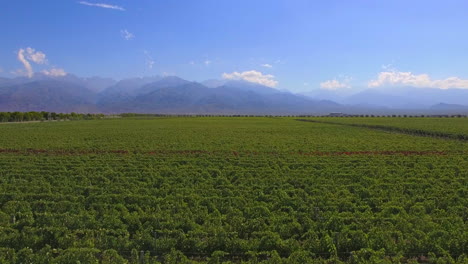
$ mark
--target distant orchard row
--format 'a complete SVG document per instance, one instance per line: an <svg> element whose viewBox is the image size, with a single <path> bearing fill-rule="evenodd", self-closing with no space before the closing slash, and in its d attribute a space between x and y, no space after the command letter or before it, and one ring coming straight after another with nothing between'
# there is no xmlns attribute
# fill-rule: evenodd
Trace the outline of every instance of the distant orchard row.
<svg viewBox="0 0 468 264"><path fill-rule="evenodd" d="M17 122L40 121L72 120L87 120L107 118L141 118L164 117L276 117L325 117L368 117L391 118L419 118L423 117L436 118L465 118L468 116L463 114L445 115L394 115L354 114L332 113L325 115L266 115L230 114L143 114L133 113L111 114L105 114L77 113L73 112L69 113L61 113L42 111L19 112L15 111L16 112L0 112L0 122Z"/></svg>
<svg viewBox="0 0 468 264"><path fill-rule="evenodd" d="M87 114L73 113L75 112L69 113L62 113L48 112L42 111L40 112L32 111L30 112L0 112L0 122L17 122L40 121L65 120L72 120L95 119L99 119L104 117L104 114Z"/></svg>

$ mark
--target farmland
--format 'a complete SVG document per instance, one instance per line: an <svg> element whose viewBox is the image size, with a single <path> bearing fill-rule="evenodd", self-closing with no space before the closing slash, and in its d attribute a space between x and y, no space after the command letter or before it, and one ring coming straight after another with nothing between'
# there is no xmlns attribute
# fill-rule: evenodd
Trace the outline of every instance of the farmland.
<svg viewBox="0 0 468 264"><path fill-rule="evenodd" d="M348 124L383 125L458 136L444 138L386 131L365 127L298 121L294 118L252 117L162 117L158 118L127 118L0 125L0 263L130 263L438 263L466 263L468 259L468 142L456 138L468 135L468 120L464 118L316 118L311 120Z"/></svg>
<svg viewBox="0 0 468 264"><path fill-rule="evenodd" d="M362 127L392 131L418 135L441 137L468 140L468 123L465 118L431 118L427 117L425 118L416 117L406 118L395 118L383 117L378 118L372 117L370 118L330 118L308 119L311 121L326 123L330 123Z"/></svg>
<svg viewBox="0 0 468 264"><path fill-rule="evenodd" d="M324 120L331 121L337 121L341 123L350 124L357 124L380 125L399 127L403 128L420 129L425 131L440 132L450 133L457 134L467 134L468 128L468 123L466 118L439 118L423 117L401 118L379 117L375 118L370 117L366 118L343 118L339 119L333 118L323 118Z"/></svg>

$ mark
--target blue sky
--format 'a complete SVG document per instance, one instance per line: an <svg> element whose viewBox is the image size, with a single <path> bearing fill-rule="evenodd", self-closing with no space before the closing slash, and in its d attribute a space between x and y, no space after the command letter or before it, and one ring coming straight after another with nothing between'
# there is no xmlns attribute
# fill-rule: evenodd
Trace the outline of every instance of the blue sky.
<svg viewBox="0 0 468 264"><path fill-rule="evenodd" d="M43 71L48 74L72 73L84 77L95 75L120 79L137 76L160 75L176 75L189 80L201 81L208 79L244 79L283 89L305 92L317 89L341 90L383 86L402 85L439 88L468 88L468 1L435 1L403 0L381 1L241 0L237 1L203 0L192 1L170 0L92 0L84 1L62 0L3 1L0 16L0 28L3 35L0 45L0 75L10 77L17 75L28 75L26 60L34 72Z"/></svg>

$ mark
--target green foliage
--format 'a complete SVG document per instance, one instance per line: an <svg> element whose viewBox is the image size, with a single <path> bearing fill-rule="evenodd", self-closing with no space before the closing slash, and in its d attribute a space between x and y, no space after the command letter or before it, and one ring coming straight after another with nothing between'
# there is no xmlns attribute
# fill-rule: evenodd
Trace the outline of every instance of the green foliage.
<svg viewBox="0 0 468 264"><path fill-rule="evenodd" d="M163 263L172 264L189 264L191 263L185 255L181 252L177 250L173 249L165 256L165 262Z"/></svg>
<svg viewBox="0 0 468 264"><path fill-rule="evenodd" d="M383 248L379 250L374 250L370 248L364 248L357 251L352 252L351 257L351 263L362 264L373 264L382 263L380 264L387 263L391 263L391 262L385 259L386 253L385 255L385 251Z"/></svg>
<svg viewBox="0 0 468 264"><path fill-rule="evenodd" d="M214 251L211 255L211 256L208 261L208 264L219 264L223 263L223 261L228 254L229 256L229 253L227 252L221 251L217 250L219 251Z"/></svg>
<svg viewBox="0 0 468 264"><path fill-rule="evenodd" d="M108 249L108 250L103 251L101 259L102 262L100 263L105 264L124 264L128 262L124 259L124 258L120 256L116 250L112 249Z"/></svg>
<svg viewBox="0 0 468 264"><path fill-rule="evenodd" d="M391 133L364 128L304 122L288 118L222 118L135 118L126 118L67 122L48 122L0 125L0 263L256 263L403 263L407 262L466 263L468 184L468 169L467 143L462 141Z"/></svg>
<svg viewBox="0 0 468 264"><path fill-rule="evenodd" d="M375 117L367 118L319 118L309 119L309 120L354 126L385 130L395 132L405 133L424 136L442 137L463 140L468 140L468 123L466 116L463 118L443 118L417 117L408 119L406 118L389 118L383 117L373 118Z"/></svg>
<svg viewBox="0 0 468 264"><path fill-rule="evenodd" d="M47 121L70 120L83 120L100 119L104 118L104 114L82 114L71 112L73 113L66 113L44 112L45 111L40 112L36 112L32 111L33 112L0 112L0 122L19 122L42 121Z"/></svg>
<svg viewBox="0 0 468 264"><path fill-rule="evenodd" d="M90 264L99 263L98 259L97 259L96 255L99 251L100 250L89 248L68 248L70 249L66 249L61 252L60 256L54 259L54 263L60 264L77 263L88 263Z"/></svg>

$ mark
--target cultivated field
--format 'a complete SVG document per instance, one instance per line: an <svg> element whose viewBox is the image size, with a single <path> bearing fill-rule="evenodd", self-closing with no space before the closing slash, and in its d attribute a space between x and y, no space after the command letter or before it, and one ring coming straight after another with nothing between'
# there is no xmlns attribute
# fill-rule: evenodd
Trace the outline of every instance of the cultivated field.
<svg viewBox="0 0 468 264"><path fill-rule="evenodd" d="M307 123L296 118L192 117L172 117L168 118L128 118L101 120L7 124L0 126L0 263L100 263L393 263L468 263L468 118L305 118Z"/></svg>

